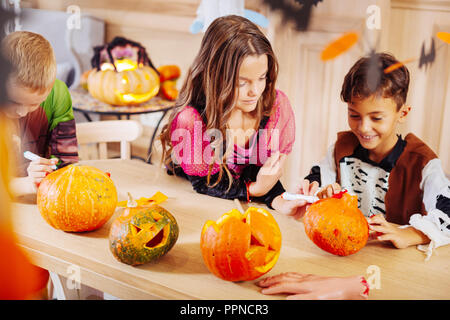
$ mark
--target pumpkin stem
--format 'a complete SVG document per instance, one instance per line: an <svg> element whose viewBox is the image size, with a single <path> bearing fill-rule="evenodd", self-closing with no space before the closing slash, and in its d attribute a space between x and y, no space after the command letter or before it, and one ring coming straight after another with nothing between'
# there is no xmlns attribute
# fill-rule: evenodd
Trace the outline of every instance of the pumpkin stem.
<svg viewBox="0 0 450 320"><path fill-rule="evenodd" d="M133 198L131 194L128 192L127 191L128 197L127 207L137 207L138 204L137 203Z"/></svg>

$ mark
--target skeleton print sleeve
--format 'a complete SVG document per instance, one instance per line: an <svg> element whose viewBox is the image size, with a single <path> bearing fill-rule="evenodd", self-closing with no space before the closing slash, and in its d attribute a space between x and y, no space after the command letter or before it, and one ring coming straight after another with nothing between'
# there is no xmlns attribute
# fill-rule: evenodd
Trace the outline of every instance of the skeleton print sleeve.
<svg viewBox="0 0 450 320"><path fill-rule="evenodd" d="M409 222L411 226L427 235L431 242L427 245L417 247L427 253L427 260L432 256L433 249L445 245L450 244L450 182L447 178L442 168L441 161L437 158L430 161L424 168L422 174L422 180L420 186L424 193L423 200L427 215L416 214L412 215Z"/></svg>
<svg viewBox="0 0 450 320"><path fill-rule="evenodd" d="M304 178L307 179L311 182L316 181L319 183L319 186L326 186L336 182L336 168L334 158L334 149L335 145L334 144L329 147L325 158L318 164L312 167L309 175Z"/></svg>

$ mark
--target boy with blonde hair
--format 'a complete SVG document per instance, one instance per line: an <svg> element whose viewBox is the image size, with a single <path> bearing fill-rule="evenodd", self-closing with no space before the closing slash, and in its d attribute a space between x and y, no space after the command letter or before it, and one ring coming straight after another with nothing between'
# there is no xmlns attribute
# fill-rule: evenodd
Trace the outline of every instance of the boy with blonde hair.
<svg viewBox="0 0 450 320"><path fill-rule="evenodd" d="M39 34L25 31L20 31L9 34L2 40L2 52L13 68L7 80L7 88L8 100L2 110L9 118L14 120L15 125L13 139L17 148L18 159L17 164L19 178L13 179L12 188L17 194L33 192L45 176L54 170L54 166L58 163L59 167L78 161L78 157L75 122L73 114L71 97L65 83L56 78L56 62L53 50L49 42ZM23 151L30 151L37 154L40 158L31 162L23 158Z"/></svg>

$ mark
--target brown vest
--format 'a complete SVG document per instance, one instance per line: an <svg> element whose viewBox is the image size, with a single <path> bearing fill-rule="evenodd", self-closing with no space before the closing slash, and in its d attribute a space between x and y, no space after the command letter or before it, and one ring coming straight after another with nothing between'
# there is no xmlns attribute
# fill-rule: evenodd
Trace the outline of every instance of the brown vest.
<svg viewBox="0 0 450 320"><path fill-rule="evenodd" d="M386 218L387 221L398 224L408 224L411 215L417 213L426 214L422 199L423 199L423 192L420 188L420 183L422 179L422 173L423 169L430 160L437 158L437 155L423 142L413 134L409 133L405 138L407 144L390 173L388 182L389 186L385 196ZM347 157L352 155L359 142L356 136L350 131L338 133L338 137L335 145L334 156L337 172L337 182L340 182L340 169L339 162L342 158Z"/></svg>

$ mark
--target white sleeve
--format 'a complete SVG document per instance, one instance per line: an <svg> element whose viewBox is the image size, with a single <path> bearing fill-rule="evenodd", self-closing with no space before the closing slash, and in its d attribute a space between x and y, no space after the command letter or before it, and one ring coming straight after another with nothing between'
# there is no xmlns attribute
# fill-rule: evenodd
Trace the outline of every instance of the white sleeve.
<svg viewBox="0 0 450 320"><path fill-rule="evenodd" d="M438 197L450 198L450 183L443 170L439 159L433 159L425 166L422 172L422 180L420 186L424 193L423 200L427 215L415 214L411 216L409 222L411 226L425 234L431 240L428 246L421 245L417 248L427 253L426 261L432 256L433 249L445 245L450 244L450 231L448 228L450 224L450 212L444 212L436 207Z"/></svg>
<svg viewBox="0 0 450 320"><path fill-rule="evenodd" d="M336 174L337 176L334 155L335 144L332 144L328 149L326 156L319 164L320 170L321 179L321 183L322 187L336 182Z"/></svg>

